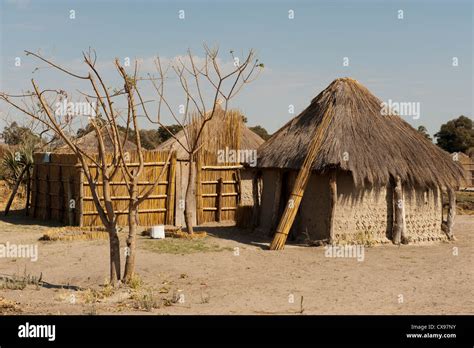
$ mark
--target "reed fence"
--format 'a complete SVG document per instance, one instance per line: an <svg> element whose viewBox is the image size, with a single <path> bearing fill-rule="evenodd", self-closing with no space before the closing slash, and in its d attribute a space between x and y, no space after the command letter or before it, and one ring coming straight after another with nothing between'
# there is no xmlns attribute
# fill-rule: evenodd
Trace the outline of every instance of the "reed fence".
<svg viewBox="0 0 474 348"><path fill-rule="evenodd" d="M90 185L83 172L82 168L74 154L35 153L34 162L31 205L30 210L32 216L46 220L55 220L69 225L90 226L98 226L102 224L93 200ZM138 221L141 226L149 226L159 224L170 224L174 223L175 199L175 178L176 156L172 156L163 178L153 190L148 198L139 207ZM164 166L168 156L168 152L160 151L149 151L143 152L145 166L138 183L139 192L144 192L154 184ZM111 179L111 192L114 209L118 217L118 225L127 225L128 199L127 181L122 171L118 170ZM89 161L92 177L96 178L96 184L99 188L99 196L103 203L103 197L101 187L101 174L96 165ZM134 152L129 152L128 166L133 167L138 166L138 154ZM111 155L108 155L107 161L111 161Z"/></svg>

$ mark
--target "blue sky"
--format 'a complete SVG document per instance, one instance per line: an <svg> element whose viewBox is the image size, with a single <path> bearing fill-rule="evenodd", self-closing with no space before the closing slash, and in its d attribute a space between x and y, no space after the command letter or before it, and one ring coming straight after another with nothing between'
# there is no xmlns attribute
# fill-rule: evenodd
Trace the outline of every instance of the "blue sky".
<svg viewBox="0 0 474 348"><path fill-rule="evenodd" d="M336 78L347 76L357 79L381 99L405 102L420 102L422 116L417 120L406 118L413 126L425 125L431 134L436 132L442 123L461 114L472 117L473 81L473 10L471 1L374 1L209 1L98 1L0 0L1 42L0 90L14 92L29 89L32 76L44 88L50 87L67 89L79 88L76 82L48 68L31 73L39 63L32 58L24 56L23 49L37 51L76 71L84 71L80 62L81 52L90 46L97 50L100 62L109 63L116 57L129 57L147 60L158 54L163 57L173 57L185 54L189 47L197 57L203 55L202 44L219 45L223 61L231 61L227 51L232 49L238 54L254 47L266 68L257 81L247 86L230 104L247 114L250 125L261 124L272 133L306 107L312 98ZM113 84L118 82L112 69L104 69L104 77ZM179 90L171 88L173 103L180 104ZM0 110L12 117L17 117L2 104ZM15 67L15 57L22 57L22 67ZM288 114L289 104L295 105L295 115ZM186 19L178 19L178 10L184 10ZM452 67L453 56L458 58L460 66ZM404 20L397 19L399 9L404 10ZM70 9L75 10L76 20L69 19ZM349 67L343 67L343 57L349 57ZM287 18L289 9L294 10L294 19Z"/></svg>

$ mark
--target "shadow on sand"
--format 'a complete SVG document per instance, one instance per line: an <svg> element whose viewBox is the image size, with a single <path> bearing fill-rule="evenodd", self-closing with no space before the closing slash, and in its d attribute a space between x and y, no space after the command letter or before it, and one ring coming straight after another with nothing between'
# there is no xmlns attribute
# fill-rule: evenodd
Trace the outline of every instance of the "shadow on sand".
<svg viewBox="0 0 474 348"><path fill-rule="evenodd" d="M24 209L19 209L17 210L10 210L6 217L4 213L4 210L0 211L0 221L6 222L12 224L18 224L30 226L33 225L37 225L49 227L59 227L64 225L57 222L50 220L43 220L38 218L34 218L26 215Z"/></svg>
<svg viewBox="0 0 474 348"><path fill-rule="evenodd" d="M271 242L271 238L268 237L257 232L251 228L243 228L230 224L223 223L219 224L214 223L212 224L206 224L193 228L197 232L201 232L205 231L210 236L221 239L226 240L231 240L240 243L254 246L265 250L269 250L269 243Z"/></svg>
<svg viewBox="0 0 474 348"><path fill-rule="evenodd" d="M223 222L221 223L211 223L202 225L194 228L195 232L201 232L205 231L209 236L225 240L231 240L240 243L258 247L264 250L268 250L272 238L261 233L257 232L251 228L245 228L239 227L232 223L228 222ZM0 211L0 221L6 222L12 224L16 224L29 226L36 225L48 227L61 227L66 225L52 220L45 220L38 218L34 218L30 216L26 216L23 208L18 210L11 210L7 216L4 215L4 211Z"/></svg>

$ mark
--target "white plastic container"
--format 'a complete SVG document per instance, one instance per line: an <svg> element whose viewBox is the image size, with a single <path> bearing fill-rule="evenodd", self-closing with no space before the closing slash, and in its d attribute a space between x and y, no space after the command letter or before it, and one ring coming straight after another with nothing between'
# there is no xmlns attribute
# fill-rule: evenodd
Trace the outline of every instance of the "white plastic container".
<svg viewBox="0 0 474 348"><path fill-rule="evenodd" d="M45 152L43 156L43 163L50 163L51 161L51 152Z"/></svg>
<svg viewBox="0 0 474 348"><path fill-rule="evenodd" d="M151 227L150 234L151 238L156 239L164 239L165 237L165 230L164 225L157 225Z"/></svg>

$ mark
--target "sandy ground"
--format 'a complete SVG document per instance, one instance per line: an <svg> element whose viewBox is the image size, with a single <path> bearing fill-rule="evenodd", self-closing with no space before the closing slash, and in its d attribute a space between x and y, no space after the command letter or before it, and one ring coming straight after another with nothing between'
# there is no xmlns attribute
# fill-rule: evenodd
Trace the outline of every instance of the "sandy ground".
<svg viewBox="0 0 474 348"><path fill-rule="evenodd" d="M229 226L204 228L210 235L199 242L212 247L218 251L172 254L148 250L151 243L161 243L140 235L138 244L137 271L143 282L131 290L122 289L114 291L102 286L108 274L108 244L106 240L60 242L43 242L37 241L49 227L17 215L0 219L0 243L38 244L39 258L35 263L28 259L0 258L0 275L42 275L43 284L29 285L23 290L0 289L0 313L68 314L143 313L160 314L282 314L293 313L314 314L474 314L473 284L474 216L457 216L455 229L456 241L423 245L394 246L388 245L366 248L364 261L360 262L353 258L326 258L324 248L289 245L283 252L266 251L269 240L260 240L250 233ZM147 294L157 302L156 307L147 311L145 302ZM92 289L106 295L91 297Z"/></svg>

